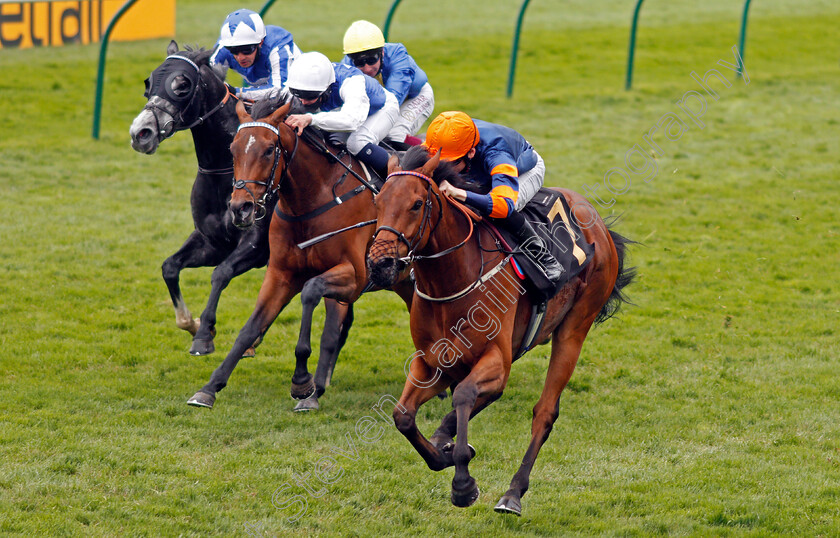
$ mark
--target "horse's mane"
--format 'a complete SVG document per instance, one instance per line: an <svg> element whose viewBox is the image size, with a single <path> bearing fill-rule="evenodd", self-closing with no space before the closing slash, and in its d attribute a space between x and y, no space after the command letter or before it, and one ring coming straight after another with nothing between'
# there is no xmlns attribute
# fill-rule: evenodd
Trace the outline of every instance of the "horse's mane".
<svg viewBox="0 0 840 538"><path fill-rule="evenodd" d="M474 182L456 172L452 163L448 161L441 161L434 172L432 178L438 186L444 179L454 186L476 192L481 192L480 187ZM400 165L403 170L417 170L426 164L433 156L429 154L428 149L423 145L410 147L401 158Z"/></svg>
<svg viewBox="0 0 840 538"><path fill-rule="evenodd" d="M270 115L282 106L286 104L287 100L286 95L282 95L280 91L276 91L271 93L268 97L258 100L252 106L250 115L255 119L259 119L264 118Z"/></svg>
<svg viewBox="0 0 840 538"><path fill-rule="evenodd" d="M206 64L204 65L209 65L209 59L215 50L207 50L203 47L187 45L184 45L184 49L177 51L194 62L199 65Z"/></svg>

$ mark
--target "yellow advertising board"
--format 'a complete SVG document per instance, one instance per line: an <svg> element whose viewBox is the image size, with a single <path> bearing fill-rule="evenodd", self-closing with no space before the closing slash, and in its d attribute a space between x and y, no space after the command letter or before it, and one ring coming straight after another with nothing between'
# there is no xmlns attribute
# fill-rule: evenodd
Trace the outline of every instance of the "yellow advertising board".
<svg viewBox="0 0 840 538"><path fill-rule="evenodd" d="M40 1L34 2L19 2L0 0L0 49L58 46L74 43L86 44L99 42L112 17L124 4L125 0ZM175 0L139 0L127 11L114 28L111 40L127 41L163 37L175 37Z"/></svg>

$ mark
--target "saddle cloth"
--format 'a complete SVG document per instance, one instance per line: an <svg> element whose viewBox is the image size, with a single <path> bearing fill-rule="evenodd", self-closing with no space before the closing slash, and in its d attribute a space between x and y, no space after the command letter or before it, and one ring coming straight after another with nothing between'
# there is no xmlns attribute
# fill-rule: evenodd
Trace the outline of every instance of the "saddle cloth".
<svg viewBox="0 0 840 538"><path fill-rule="evenodd" d="M587 243L575 219L570 218L570 211L566 198L556 191L542 187L520 212L531 224L546 245L549 251L558 261L563 270L563 276L556 284L548 280L533 258L520 249L516 248L516 241L511 233L500 227L495 228L508 245L512 246L514 267L518 275L531 286L527 285L537 302L544 301L555 295L561 288L584 269L591 259L594 252L594 245ZM486 224L491 224L485 219Z"/></svg>

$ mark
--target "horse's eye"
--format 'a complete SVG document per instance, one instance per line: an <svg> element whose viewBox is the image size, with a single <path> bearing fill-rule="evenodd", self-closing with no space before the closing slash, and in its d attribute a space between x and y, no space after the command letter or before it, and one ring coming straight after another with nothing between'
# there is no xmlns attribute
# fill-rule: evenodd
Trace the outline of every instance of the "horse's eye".
<svg viewBox="0 0 840 538"><path fill-rule="evenodd" d="M420 209L422 207L423 203L421 200L417 200L413 205L411 209L411 210L415 211Z"/></svg>
<svg viewBox="0 0 840 538"><path fill-rule="evenodd" d="M178 97L182 97L186 96L190 93L192 88L192 84L188 78L181 76L177 76L172 80L171 87L173 94Z"/></svg>
<svg viewBox="0 0 840 538"><path fill-rule="evenodd" d="M274 147L270 147L266 149L263 156L266 158L270 158L269 159L273 157L274 149Z"/></svg>
<svg viewBox="0 0 840 538"><path fill-rule="evenodd" d="M150 90L151 86L149 77L144 82L145 86L145 90L143 95L148 99L150 96Z"/></svg>

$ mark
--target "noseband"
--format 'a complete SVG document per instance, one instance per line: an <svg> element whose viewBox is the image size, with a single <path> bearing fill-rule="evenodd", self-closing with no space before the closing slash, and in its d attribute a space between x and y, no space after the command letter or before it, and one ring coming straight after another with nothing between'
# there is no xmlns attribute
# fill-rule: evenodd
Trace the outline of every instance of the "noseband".
<svg viewBox="0 0 840 538"><path fill-rule="evenodd" d="M465 245L472 235L474 230L472 218L466 216L470 226L470 231L465 239L456 245L437 253L426 256L416 255L414 252L422 238L426 228L430 223L431 219L432 193L436 197L440 211L437 221L430 230L429 235L433 234L443 217L443 204L439 194L433 187L434 183L432 179L425 175L418 172L408 171L398 171L387 175L386 182L394 176L414 176L423 179L427 184L427 196L424 206L424 211L420 228L411 241L401 232L390 226L379 226L372 237L375 241L380 231L387 231L395 235L399 241L406 245L408 252L404 258L397 258L399 262L406 265L411 264L414 260L433 259L441 257L452 252Z"/></svg>
<svg viewBox="0 0 840 538"><path fill-rule="evenodd" d="M233 190L243 189L249 194L257 207L255 220L260 220L266 216L266 205L269 199L273 197L281 187L287 175L287 171L296 153L299 138L293 130L295 143L292 152L289 154L282 145L278 128L265 122L245 122L238 127L237 133L244 128L257 127L266 128L275 134L276 140L274 147L274 157L271 170L265 181L240 179L233 178ZM259 185L265 188L263 195L258 199L247 185L249 184ZM280 177L274 185L274 180L277 167L280 161L281 153L285 163Z"/></svg>

